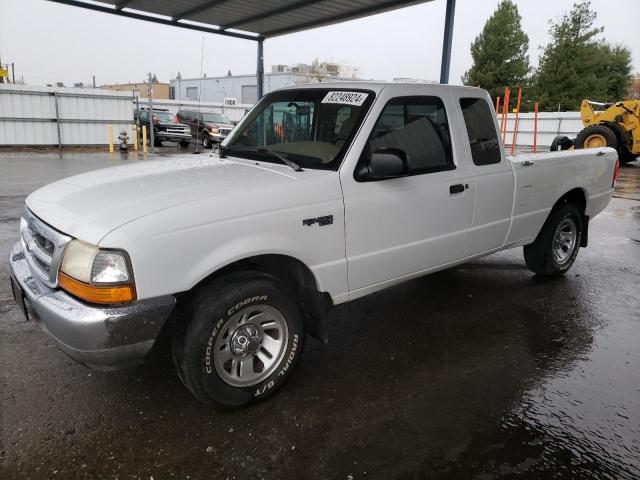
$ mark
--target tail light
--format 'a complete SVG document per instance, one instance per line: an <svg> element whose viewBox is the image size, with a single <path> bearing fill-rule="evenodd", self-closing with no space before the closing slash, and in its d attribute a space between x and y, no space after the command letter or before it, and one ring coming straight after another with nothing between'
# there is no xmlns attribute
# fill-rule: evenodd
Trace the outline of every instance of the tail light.
<svg viewBox="0 0 640 480"><path fill-rule="evenodd" d="M613 179L612 184L612 188L614 187L615 183L618 179L619 178L620 166L619 160L616 160L616 164L615 165Z"/></svg>

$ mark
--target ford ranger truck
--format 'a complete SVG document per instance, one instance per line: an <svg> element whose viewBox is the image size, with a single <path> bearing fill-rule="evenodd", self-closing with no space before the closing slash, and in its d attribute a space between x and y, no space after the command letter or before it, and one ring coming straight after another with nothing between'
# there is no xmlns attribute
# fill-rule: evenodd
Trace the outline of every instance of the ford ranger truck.
<svg viewBox="0 0 640 480"><path fill-rule="evenodd" d="M186 155L129 164L78 175L47 185L28 196L20 225L20 240L10 252L11 281L17 304L71 357L97 370L122 368L143 361L161 333L171 335L175 366L185 386L198 398L214 406L237 407L268 397L284 384L300 357L306 333L325 336L325 315L330 308L405 281L510 248L523 247L525 264L538 276L556 277L565 274L576 260L580 247L586 247L590 220L609 204L617 171L617 153L610 147L506 157L490 96L482 89L444 85L351 82L317 84L274 91L260 100L211 156Z"/></svg>

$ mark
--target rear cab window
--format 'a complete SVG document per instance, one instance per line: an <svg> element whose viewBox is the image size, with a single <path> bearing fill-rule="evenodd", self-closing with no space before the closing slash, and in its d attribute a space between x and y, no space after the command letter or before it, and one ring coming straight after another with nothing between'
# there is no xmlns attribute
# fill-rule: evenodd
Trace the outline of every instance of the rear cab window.
<svg viewBox="0 0 640 480"><path fill-rule="evenodd" d="M460 98L460 104L470 144L472 159L475 165L480 166L500 163L501 159L500 142L497 135L492 111L487 102L484 98Z"/></svg>

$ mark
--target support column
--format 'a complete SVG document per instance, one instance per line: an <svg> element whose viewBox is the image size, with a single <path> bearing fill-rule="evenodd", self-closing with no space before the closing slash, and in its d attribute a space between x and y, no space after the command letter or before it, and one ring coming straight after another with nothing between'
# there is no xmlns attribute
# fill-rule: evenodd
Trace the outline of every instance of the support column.
<svg viewBox="0 0 640 480"><path fill-rule="evenodd" d="M257 98L258 102L263 96L264 92L264 66L263 43L263 39L259 39L257 42L257 68L256 72L257 88Z"/></svg>
<svg viewBox="0 0 640 480"><path fill-rule="evenodd" d="M447 0L445 19L445 24L442 53L440 79L440 84L447 84L449 81L449 75L451 55L452 40L455 12L455 6L456 0Z"/></svg>

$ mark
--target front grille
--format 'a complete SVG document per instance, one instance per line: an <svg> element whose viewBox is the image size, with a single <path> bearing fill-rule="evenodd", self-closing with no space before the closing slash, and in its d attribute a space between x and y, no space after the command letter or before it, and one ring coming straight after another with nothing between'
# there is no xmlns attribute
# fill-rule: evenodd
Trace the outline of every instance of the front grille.
<svg viewBox="0 0 640 480"><path fill-rule="evenodd" d="M190 134L190 130L182 127L167 127L165 131L170 134L174 134L183 135Z"/></svg>
<svg viewBox="0 0 640 480"><path fill-rule="evenodd" d="M51 287L57 287L57 275L64 249L71 238L59 232L46 224L39 219L27 209L21 221L20 230L20 234L25 256L30 267L32 274Z"/></svg>
<svg viewBox="0 0 640 480"><path fill-rule="evenodd" d="M221 135L229 135L232 129L222 128L220 129L219 130Z"/></svg>

